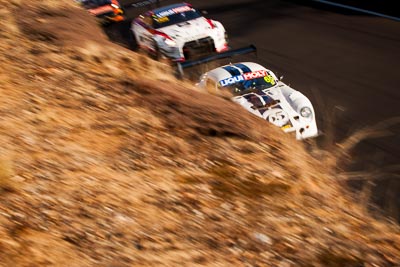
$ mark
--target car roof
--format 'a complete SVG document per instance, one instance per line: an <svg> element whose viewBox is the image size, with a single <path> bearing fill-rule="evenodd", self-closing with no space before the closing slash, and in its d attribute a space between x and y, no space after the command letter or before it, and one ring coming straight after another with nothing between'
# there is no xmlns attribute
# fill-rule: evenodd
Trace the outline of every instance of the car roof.
<svg viewBox="0 0 400 267"><path fill-rule="evenodd" d="M211 78L218 82L219 81L225 79L248 72L252 72L260 70L267 70L266 68L261 65L257 63L251 62L239 62L237 63L233 63L222 66L214 69L208 72L207 73L207 77Z"/></svg>
<svg viewBox="0 0 400 267"><path fill-rule="evenodd" d="M158 8L152 10L153 13L159 13L175 8L185 6L190 6L189 4L185 3L176 3L178 4L173 4L166 6L165 6Z"/></svg>

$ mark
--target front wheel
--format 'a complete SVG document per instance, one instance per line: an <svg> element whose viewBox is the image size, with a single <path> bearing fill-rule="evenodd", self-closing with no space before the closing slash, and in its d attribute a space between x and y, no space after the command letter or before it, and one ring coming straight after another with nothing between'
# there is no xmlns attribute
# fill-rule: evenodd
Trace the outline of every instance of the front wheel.
<svg viewBox="0 0 400 267"><path fill-rule="evenodd" d="M134 51L138 51L139 49L139 45L137 41L135 36L132 31L130 31L129 38L129 48Z"/></svg>
<svg viewBox="0 0 400 267"><path fill-rule="evenodd" d="M153 48L154 50L151 57L155 60L157 61L161 61L160 60L162 57L159 47L156 41L153 41Z"/></svg>

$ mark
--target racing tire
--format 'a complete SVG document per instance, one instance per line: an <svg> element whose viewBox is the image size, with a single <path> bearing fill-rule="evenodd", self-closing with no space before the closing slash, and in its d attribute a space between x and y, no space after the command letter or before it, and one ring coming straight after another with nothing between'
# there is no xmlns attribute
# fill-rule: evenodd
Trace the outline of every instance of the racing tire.
<svg viewBox="0 0 400 267"><path fill-rule="evenodd" d="M132 51L138 52L140 47L139 46L135 36L130 29L129 40L128 39L129 47Z"/></svg>
<svg viewBox="0 0 400 267"><path fill-rule="evenodd" d="M153 59L157 61L160 61L162 57L162 55L160 51L159 47L156 41L153 42L154 51L151 56L152 58Z"/></svg>

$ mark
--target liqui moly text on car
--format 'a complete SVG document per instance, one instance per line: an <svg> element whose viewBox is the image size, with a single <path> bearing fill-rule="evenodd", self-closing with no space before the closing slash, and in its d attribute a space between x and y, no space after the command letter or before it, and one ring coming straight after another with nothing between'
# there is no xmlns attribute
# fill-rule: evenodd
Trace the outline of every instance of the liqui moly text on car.
<svg viewBox="0 0 400 267"><path fill-rule="evenodd" d="M222 87L237 83L245 80L249 80L263 77L267 75L267 71L265 70L260 70L258 71L257 71L245 73L244 74L232 77L219 81L219 82Z"/></svg>

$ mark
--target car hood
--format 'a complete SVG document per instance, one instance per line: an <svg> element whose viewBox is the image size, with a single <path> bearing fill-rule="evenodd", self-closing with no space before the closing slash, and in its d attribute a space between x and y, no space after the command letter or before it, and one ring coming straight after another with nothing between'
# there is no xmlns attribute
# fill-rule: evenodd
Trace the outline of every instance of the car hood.
<svg viewBox="0 0 400 267"><path fill-rule="evenodd" d="M183 42L190 41L202 38L209 36L212 29L210 25L204 17L199 18L180 23L165 27L159 29L159 31L163 32L178 42L181 41Z"/></svg>

